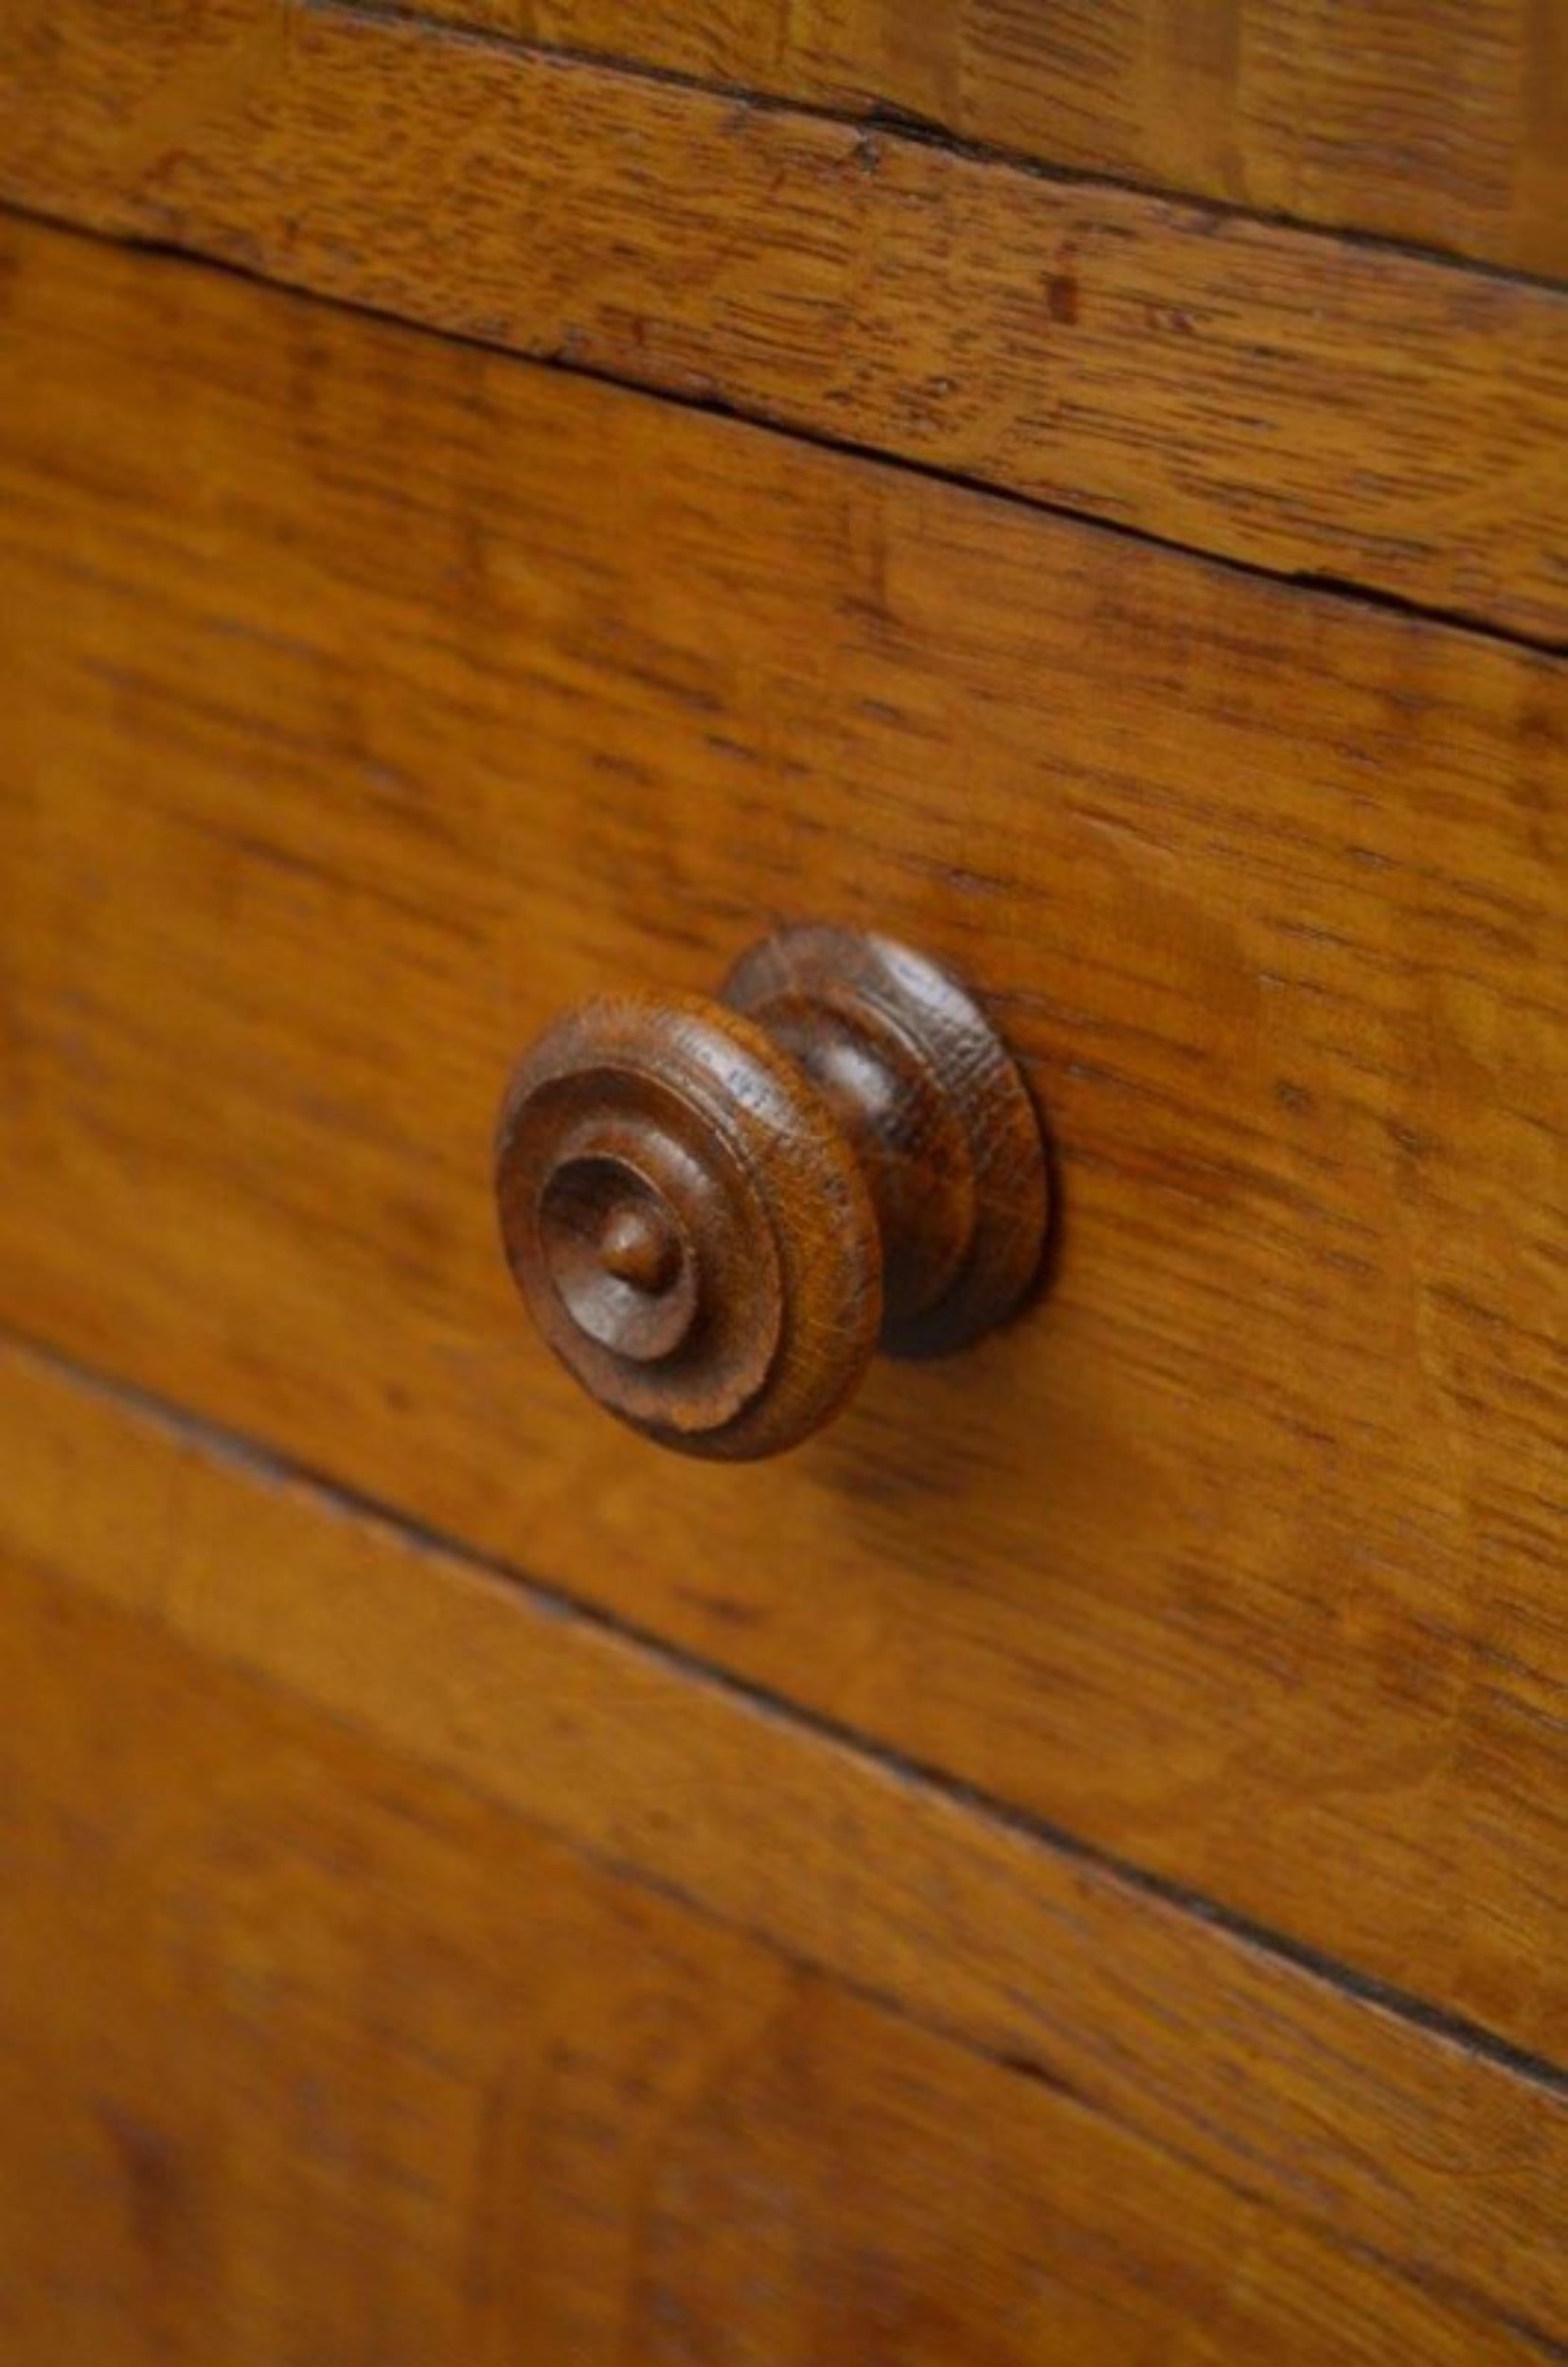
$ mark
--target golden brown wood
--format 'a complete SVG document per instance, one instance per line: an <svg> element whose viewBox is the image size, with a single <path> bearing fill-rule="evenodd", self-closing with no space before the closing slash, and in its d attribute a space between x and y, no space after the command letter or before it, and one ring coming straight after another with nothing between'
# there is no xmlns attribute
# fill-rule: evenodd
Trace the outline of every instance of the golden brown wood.
<svg viewBox="0 0 1568 2367"><path fill-rule="evenodd" d="M1133 2358L1513 2360L1568 2328L1562 2219L1568 2099L899 1772L394 1529L10 1349L0 1351L0 1417L16 1477L0 1500L0 1616L12 1717L0 1733L15 1945L0 2030L0 2291L58 2311L64 2358L94 2299L133 2311L156 2343L179 2322L203 2362L319 2351L338 2361L476 2355L435 2336L465 2310L507 2358L574 2337L642 2359L677 2304L714 2328L715 2357L849 2359L921 2357L909 2318L878 2319L873 2292L931 2314L932 2360Z"/></svg>
<svg viewBox="0 0 1568 2367"><path fill-rule="evenodd" d="M1358 227L1543 274L1568 274L1568 15L1560 0L1474 0L1441 8L1427 0L419 0L420 14L851 112L912 117L969 140L1012 149L1059 167L1140 182L1336 227Z"/></svg>
<svg viewBox="0 0 1568 2367"><path fill-rule="evenodd" d="M1041 501L1283 572L1344 578L1559 644L1568 641L1568 295L1106 187L1069 187L910 140L516 50L401 19L251 0L128 10L119 0L14 0L0 15L0 196L102 228L192 248L292 282L473 337L988 481Z"/></svg>
<svg viewBox="0 0 1568 2367"><path fill-rule="evenodd" d="M7 1034L0 1313L441 1527L1349 1962L1547 2053L1564 2046L1561 1154L1563 667L1527 653L1236 574L198 271L13 225L0 349L0 592L9 684L0 805ZM843 1423L788 1461L732 1471L686 1464L593 1420L518 1323L483 1183L497 1078L551 1013L628 976L701 991L759 928L803 908L894 934L980 978L1053 1115L1069 1219L1047 1307L952 1363L875 1369Z"/></svg>
<svg viewBox="0 0 1568 2367"><path fill-rule="evenodd" d="M598 999L556 1022L516 1066L496 1130L495 1178L503 1240L510 1269L546 1341L599 1404L662 1444L720 1460L751 1460L793 1447L842 1410L879 1344L896 1355L941 1354L971 1344L1012 1313L1038 1277L1044 1247L1047 1183L1040 1124L1024 1080L979 1006L939 965L876 934L803 923L775 933L740 957L718 1000L624 993Z"/></svg>

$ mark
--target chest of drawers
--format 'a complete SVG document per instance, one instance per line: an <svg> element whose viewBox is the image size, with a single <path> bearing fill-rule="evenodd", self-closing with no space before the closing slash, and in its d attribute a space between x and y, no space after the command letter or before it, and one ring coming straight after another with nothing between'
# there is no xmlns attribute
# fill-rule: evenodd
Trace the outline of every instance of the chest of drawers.
<svg viewBox="0 0 1568 2367"><path fill-rule="evenodd" d="M1565 2341L1563 899L1568 341L1550 27L1501 4L1445 28L1397 0L1337 45L1280 0L1206 20L1151 7L1097 28L996 9L721 11L68 4L0 27L0 1797L11 1931L0 1957L0 2332L18 2361L534 2361L1537 2360ZM1025 1305L953 1355L874 1361L832 1423L765 1461L674 1455L594 1408L529 1327L496 1240L491 1134L508 1073L560 1014L611 992L691 1010L750 943L803 922L899 941L965 982L1042 1115L1051 1237ZM853 1229L822 1201L782 1321ZM751 1323L768 1290L752 1236L724 1302Z"/></svg>

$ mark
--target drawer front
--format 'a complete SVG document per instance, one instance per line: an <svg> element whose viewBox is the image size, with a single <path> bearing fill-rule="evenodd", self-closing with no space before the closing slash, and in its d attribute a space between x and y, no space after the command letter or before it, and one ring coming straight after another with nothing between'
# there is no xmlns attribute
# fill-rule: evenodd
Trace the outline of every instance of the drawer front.
<svg viewBox="0 0 1568 2367"><path fill-rule="evenodd" d="M329 2358L338 2367L425 2367L433 2359L864 2361L1287 2361L1304 2367L1407 2356L1451 2367L1539 2360L1568 2320L1560 2226L1568 2107L1560 2092L952 1797L365 1512L34 1355L0 1346L0 1416L17 1478L0 1497L0 1641L9 1689L0 1756L9 1929L0 1964L0 2326L26 2367Z"/></svg>
<svg viewBox="0 0 1568 2367"><path fill-rule="evenodd" d="M200 272L6 224L0 584L15 655L0 793L7 875L5 1155L30 1186L0 1199L0 1314L9 1323L762 1687L1530 2049L1562 2042L1560 1183L1562 667L1538 652L1237 571ZM560 1008L606 985L703 989L767 926L802 916L891 931L972 978L1025 1062L1052 1128L1063 1219L1049 1300L958 1361L878 1369L839 1426L776 1466L694 1468L604 1422L530 1337L498 1257L487 1169L497 1095L515 1053Z"/></svg>
<svg viewBox="0 0 1568 2367"><path fill-rule="evenodd" d="M0 197L49 216L182 249L486 343L866 448L1265 569L1362 585L1558 648L1568 646L1568 294L1511 275L1480 274L1375 240L1352 242L1127 188L1056 180L1002 159L496 41L454 38L413 10L337 5L279 12L275 0L220 0L128 11L119 0L14 3L0 25ZM1363 57L1361 18L1350 35L1316 47ZM1548 67L1529 85L1538 98L1561 77Z"/></svg>

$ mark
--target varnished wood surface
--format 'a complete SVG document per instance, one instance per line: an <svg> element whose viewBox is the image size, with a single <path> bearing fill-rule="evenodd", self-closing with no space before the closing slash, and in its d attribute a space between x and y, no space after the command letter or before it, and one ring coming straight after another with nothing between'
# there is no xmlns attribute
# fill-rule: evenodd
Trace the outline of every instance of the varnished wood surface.
<svg viewBox="0 0 1568 2367"><path fill-rule="evenodd" d="M0 587L9 686L2 789L6 1064L0 1308L8 1318L799 1700L1530 2047L1562 2051L1561 756L1566 676L1551 661L1263 582L202 272L11 225L0 356ZM926 945L989 991L1055 1121L1066 1216L1050 1308L952 1365L876 1370L840 1429L776 1468L689 1468L588 1415L520 1320L493 1237L488 1139L516 1046L584 993L654 977L701 989L760 928L806 903Z"/></svg>
<svg viewBox="0 0 1568 2367"><path fill-rule="evenodd" d="M1039 501L1282 572L1345 579L1560 646L1568 631L1568 294L1104 187L1074 187L909 139L467 37L411 19L247 0L127 10L119 0L15 0L0 16L0 196L102 229L192 248L266 275L452 331L995 484Z"/></svg>
<svg viewBox="0 0 1568 2367"><path fill-rule="evenodd" d="M420 14L853 113L905 116L973 142L1011 149L1055 166L1189 192L1245 208L1389 235L1546 275L1568 272L1568 15L1559 0L1473 0L1445 8L1425 0L417 0Z"/></svg>
<svg viewBox="0 0 1568 2367"><path fill-rule="evenodd" d="M668 1448L729 1461L789 1451L843 1410L879 1346L897 1357L952 1354L972 1345L1038 1294L1046 1244L1047 1168L1041 1123L1025 1079L986 1015L952 972L885 937L807 923L775 932L743 953L716 998L642 994L602 997L558 1017L524 1056L508 1086L494 1151L498 1216L508 1266L543 1336L597 1404Z"/></svg>
<svg viewBox="0 0 1568 2367"><path fill-rule="evenodd" d="M0 1620L10 1713L0 1733L12 1942L0 1956L0 2286L26 2359L416 2360L461 2358L1031 2361L1528 2359L1568 2332L1562 2234L1568 2096L1408 2021L632 1643L12 1346L0 1351L0 1414L15 1476L0 1500Z"/></svg>

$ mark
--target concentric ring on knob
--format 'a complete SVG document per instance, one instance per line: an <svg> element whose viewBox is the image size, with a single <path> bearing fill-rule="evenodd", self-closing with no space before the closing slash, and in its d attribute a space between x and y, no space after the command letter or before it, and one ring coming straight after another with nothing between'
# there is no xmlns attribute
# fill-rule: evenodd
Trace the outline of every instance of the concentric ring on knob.
<svg viewBox="0 0 1568 2367"><path fill-rule="evenodd" d="M689 1335L698 1312L697 1260L677 1206L646 1170L601 1149L563 1159L547 1175L537 1210L538 1234L546 1272L561 1302L579 1328L608 1350L637 1362L651 1362L673 1354Z"/></svg>
<svg viewBox="0 0 1568 2367"><path fill-rule="evenodd" d="M726 1004L757 1021L811 1076L848 1133L876 1204L885 1250L883 1350L906 1358L947 1354L985 1335L1014 1311L1037 1283L1049 1222L1049 1184L1041 1121L1022 1071L974 997L940 965L889 938L818 924L779 930L739 958L721 990Z"/></svg>
<svg viewBox="0 0 1568 2367"><path fill-rule="evenodd" d="M750 1019L696 998L607 997L563 1019L534 1045L512 1077L497 1129L496 1175L504 1244L510 1268L550 1345L597 1399L632 1425L695 1454L739 1459L779 1451L823 1423L858 1382L875 1345L882 1319L881 1242L868 1189L843 1131L812 1082Z"/></svg>

